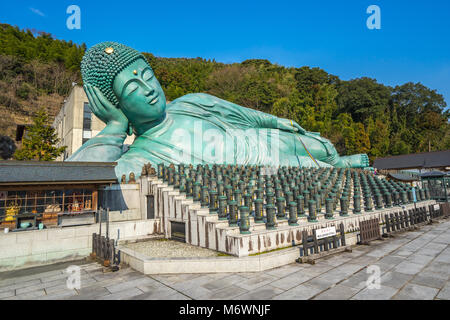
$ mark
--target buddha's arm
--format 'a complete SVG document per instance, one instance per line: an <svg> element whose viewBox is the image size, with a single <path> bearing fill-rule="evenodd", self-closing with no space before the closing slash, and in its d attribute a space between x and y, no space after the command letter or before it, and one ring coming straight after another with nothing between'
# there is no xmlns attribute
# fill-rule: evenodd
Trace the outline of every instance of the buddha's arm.
<svg viewBox="0 0 450 320"><path fill-rule="evenodd" d="M293 132L297 132L301 134L305 134L307 132L299 124L292 120L277 117L273 115L252 109L237 105L233 104L235 108L238 107L237 111L242 113L248 120L252 125L252 127L274 129L278 129Z"/></svg>
<svg viewBox="0 0 450 320"><path fill-rule="evenodd" d="M174 111L189 114L197 114L201 117L206 117L210 112L220 117L225 118L227 122L232 123L238 126L257 128L279 129L287 131L296 132L303 134L306 132L303 128L294 121L277 117L270 114L244 107L208 94L201 93L189 94L175 100L171 104L171 110L177 109L180 111ZM207 111L204 113L201 111Z"/></svg>
<svg viewBox="0 0 450 320"><path fill-rule="evenodd" d="M72 156L67 159L67 161L81 161L104 162L113 162L119 159L123 152L123 143L126 138L126 133L119 130L112 125L107 125L98 135L90 139L77 150Z"/></svg>

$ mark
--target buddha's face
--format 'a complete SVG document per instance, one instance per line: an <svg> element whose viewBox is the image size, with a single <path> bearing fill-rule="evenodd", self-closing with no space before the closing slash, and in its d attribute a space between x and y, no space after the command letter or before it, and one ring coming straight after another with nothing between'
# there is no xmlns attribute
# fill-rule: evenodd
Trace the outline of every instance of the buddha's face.
<svg viewBox="0 0 450 320"><path fill-rule="evenodd" d="M113 90L119 101L119 105L122 111L133 126L134 130L138 132L145 128L150 124L160 119L165 115L166 101L164 93L160 85L148 63L143 59L138 59L133 63L118 74L115 78L113 84Z"/></svg>

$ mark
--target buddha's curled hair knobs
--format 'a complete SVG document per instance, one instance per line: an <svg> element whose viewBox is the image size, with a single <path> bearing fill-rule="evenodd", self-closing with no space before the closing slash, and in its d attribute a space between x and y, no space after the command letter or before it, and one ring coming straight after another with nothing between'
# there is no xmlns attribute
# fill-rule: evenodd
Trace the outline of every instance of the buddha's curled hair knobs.
<svg viewBox="0 0 450 320"><path fill-rule="evenodd" d="M84 83L97 87L110 102L114 105L118 106L118 100L112 89L115 76L136 60L140 58L146 60L142 53L125 45L114 42L102 42L90 48L85 54L81 63L81 72Z"/></svg>

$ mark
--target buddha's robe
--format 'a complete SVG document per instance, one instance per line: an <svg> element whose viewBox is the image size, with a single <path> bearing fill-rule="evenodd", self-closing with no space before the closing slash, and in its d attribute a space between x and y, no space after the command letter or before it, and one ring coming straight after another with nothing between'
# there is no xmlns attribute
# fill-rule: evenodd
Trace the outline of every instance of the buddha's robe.
<svg viewBox="0 0 450 320"><path fill-rule="evenodd" d="M303 135L292 131L278 129L279 119L272 115L243 107L207 94L188 94L173 101L166 106L166 118L159 124L137 137L127 152L123 153L122 146L127 134L107 135L101 133L87 142L74 154L70 157L68 161L117 161L116 171L117 177L132 172L139 176L143 165L149 162L153 164L185 163L200 164L212 163L227 164L251 164L272 166L287 165L306 167L331 166L338 164L339 156L330 141L315 133L307 132Z"/></svg>

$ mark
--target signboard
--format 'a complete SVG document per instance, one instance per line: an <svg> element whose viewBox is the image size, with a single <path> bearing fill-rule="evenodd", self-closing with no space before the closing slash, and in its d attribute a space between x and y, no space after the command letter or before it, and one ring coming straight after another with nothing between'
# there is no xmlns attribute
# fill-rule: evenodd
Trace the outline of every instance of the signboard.
<svg viewBox="0 0 450 320"><path fill-rule="evenodd" d="M433 208L435 209L433 210L439 210L440 209L440 205L439 204L435 204Z"/></svg>
<svg viewBox="0 0 450 320"><path fill-rule="evenodd" d="M417 202L416 193L415 187L413 187L412 190L413 198L413 202L416 203Z"/></svg>
<svg viewBox="0 0 450 320"><path fill-rule="evenodd" d="M335 226L331 226L333 227L329 227L318 229L316 229L316 238L318 239L327 238L325 237L335 236L336 234L336 230Z"/></svg>

